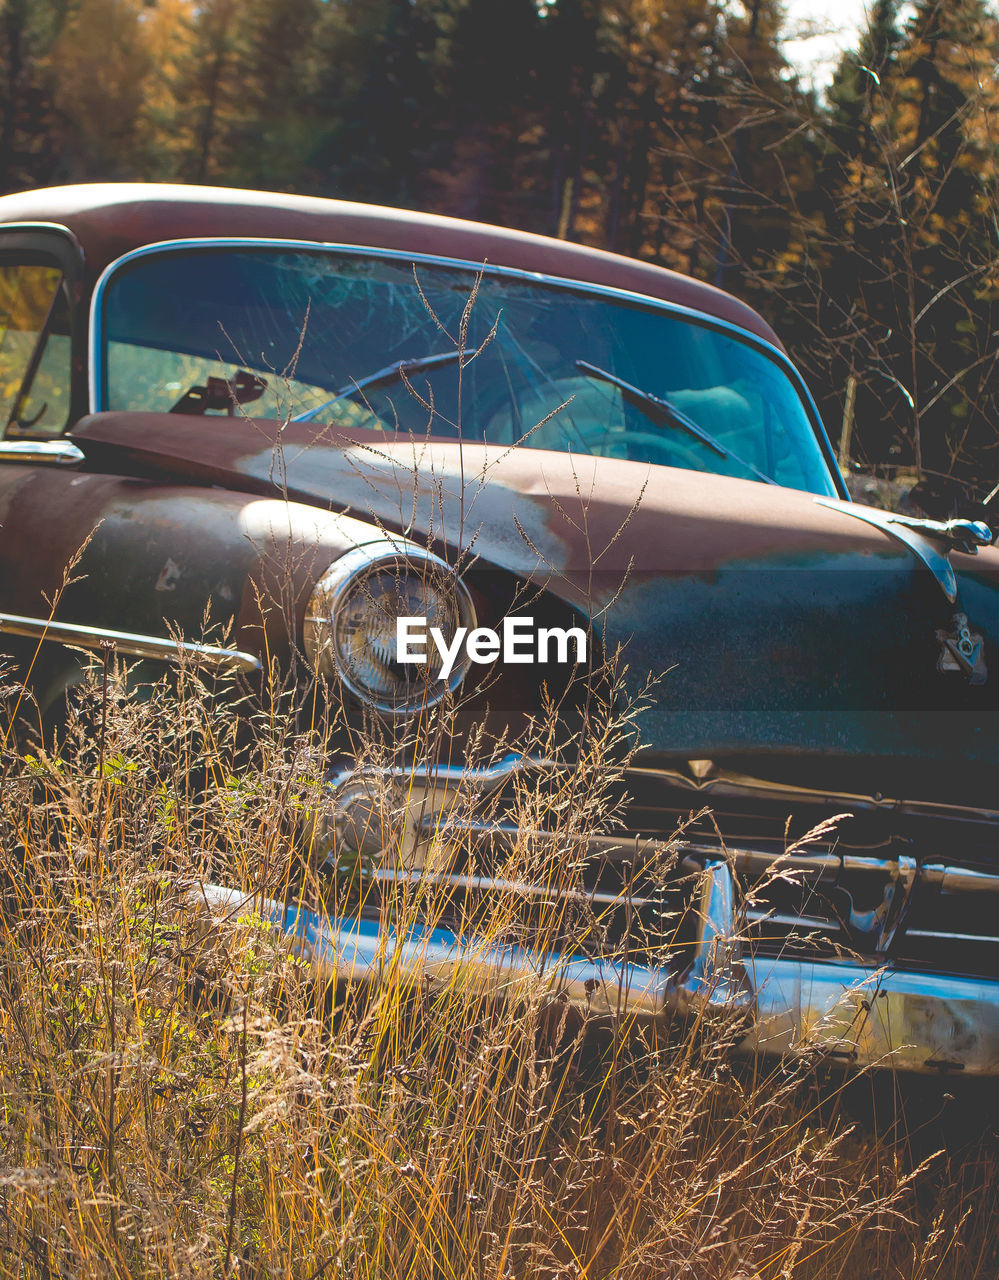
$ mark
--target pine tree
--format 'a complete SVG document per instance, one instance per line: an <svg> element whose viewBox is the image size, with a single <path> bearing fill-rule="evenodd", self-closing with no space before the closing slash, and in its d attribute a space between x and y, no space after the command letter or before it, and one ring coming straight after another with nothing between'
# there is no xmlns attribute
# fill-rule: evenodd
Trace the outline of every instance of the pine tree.
<svg viewBox="0 0 999 1280"><path fill-rule="evenodd" d="M318 126L310 169L310 183L324 194L407 205L422 202L440 144L440 133L448 106L441 98L440 75L450 5L444 0L328 0L317 29L316 84L313 109Z"/></svg>
<svg viewBox="0 0 999 1280"><path fill-rule="evenodd" d="M548 176L546 205L539 200L539 229L566 239L574 236L594 142L600 136L602 124L598 111L599 84L606 79L609 60L602 41L603 25L601 0L558 0L541 11L537 88L542 131L538 146L539 158Z"/></svg>
<svg viewBox="0 0 999 1280"><path fill-rule="evenodd" d="M150 180L175 181L184 176L193 150L192 115L188 98L190 74L195 45L196 0L156 0L156 4L147 6L143 15L143 32L151 66L144 85L143 106L138 124L136 145L141 158L141 176Z"/></svg>
<svg viewBox="0 0 999 1280"><path fill-rule="evenodd" d="M244 7L239 0L205 0L190 8L188 48L180 66L174 91L177 105L175 126L184 142L185 153L180 163L180 177L193 182L226 181L233 161L232 133L246 115L242 76L246 56L247 34L242 17Z"/></svg>
<svg viewBox="0 0 999 1280"><path fill-rule="evenodd" d="M618 250L689 268L690 231L698 197L692 194L691 174L703 179L711 139L717 134L724 8L714 0L676 0L666 5L643 0L560 0L548 9L545 25L551 44L537 75L546 106L560 233Z"/></svg>
<svg viewBox="0 0 999 1280"><path fill-rule="evenodd" d="M999 29L982 0L921 0L900 34L894 26L894 8L882 3L874 13L880 24L840 70L831 100L835 162L828 166L839 203L828 222L836 252L827 275L842 315L850 317L843 333L853 375L859 377L857 416L874 458L897 457L925 473L974 475L996 441L990 407L999 384L991 343L997 294L992 237L996 200L996 144L991 125L999 100L992 72L999 50Z"/></svg>
<svg viewBox="0 0 999 1280"><path fill-rule="evenodd" d="M238 61L239 104L227 136L228 153L227 180L246 186L283 189L298 186L315 144L315 136L319 123L315 109L316 51L317 28L323 6L320 0L245 0L240 10L242 39Z"/></svg>
<svg viewBox="0 0 999 1280"><path fill-rule="evenodd" d="M465 0L454 10L448 34L447 59L442 66L442 90L452 108L440 122L446 165L438 165L434 175L438 201L443 200L448 212L515 226L532 226L539 178L542 184L541 201L545 201L547 184L536 163L542 123L538 97L537 61L542 33L540 15L534 0Z"/></svg>
<svg viewBox="0 0 999 1280"><path fill-rule="evenodd" d="M143 161L139 139L146 87L152 64L145 36L146 7L142 0L77 0L48 55L54 105L59 119L55 130L62 140L62 177L74 181L96 178L132 178L142 176Z"/></svg>
<svg viewBox="0 0 999 1280"><path fill-rule="evenodd" d="M835 72L827 96L833 111L833 121L838 144L845 152L853 153L870 142L870 121L883 83L890 83L895 75L902 36L898 24L900 0L876 0L870 11L868 26L862 33L857 49L845 52Z"/></svg>
<svg viewBox="0 0 999 1280"><path fill-rule="evenodd" d="M59 149L56 133L51 77L46 64L47 53L58 36L64 16L62 5L36 0L7 0L0 9L0 192L14 191L50 181L57 170Z"/></svg>

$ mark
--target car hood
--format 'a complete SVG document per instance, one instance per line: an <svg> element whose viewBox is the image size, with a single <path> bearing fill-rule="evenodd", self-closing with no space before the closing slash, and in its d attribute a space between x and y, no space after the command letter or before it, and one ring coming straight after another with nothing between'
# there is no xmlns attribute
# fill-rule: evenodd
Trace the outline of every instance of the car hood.
<svg viewBox="0 0 999 1280"><path fill-rule="evenodd" d="M591 619L606 652L621 648L628 692L641 697L649 674L659 678L640 723L648 747L692 759L764 752L991 765L999 763L999 553L990 548L976 557L954 552L959 599L950 602L932 572L904 541L856 517L864 509L761 483L592 456L421 438L416 440L308 424L151 414L105 413L82 420L72 437L97 466L194 479L343 511L433 544L452 557L470 556L544 587ZM961 611L997 670L975 686L959 672L938 670L938 659Z"/></svg>

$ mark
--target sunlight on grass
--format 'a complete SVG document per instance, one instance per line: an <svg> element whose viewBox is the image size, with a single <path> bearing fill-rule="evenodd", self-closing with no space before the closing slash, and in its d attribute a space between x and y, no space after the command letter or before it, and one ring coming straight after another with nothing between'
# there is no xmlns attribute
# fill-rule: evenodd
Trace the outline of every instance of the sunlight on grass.
<svg viewBox="0 0 999 1280"><path fill-rule="evenodd" d="M44 1277L237 1276L394 1278L939 1277L990 1273L995 1247L987 1212L967 1213L996 1195L991 1156L942 1157L901 1130L884 1137L854 1126L841 1106L840 1081L803 1062L762 1069L730 1055L739 1028L725 1019L678 1020L655 1036L598 1017L580 1018L540 976L502 992L458 967L425 973L387 957L375 989L337 987L328 969L313 970L253 907L264 899L301 900L332 915L366 906L401 935L419 923L457 922L488 947L528 940L540 952L555 950L569 932L600 953L600 922L570 911L564 891L525 918L517 893L498 892L469 907L427 877L377 887L369 865L333 840L332 864L307 851L330 846L330 799L319 765L336 724L301 723L279 694L246 735L228 685L214 687L190 667L170 685L140 686L107 654L75 697L57 746L12 736L3 762L0 1071L2 1081L0 1275ZM505 856L503 879L571 889L580 867L564 850L606 818L620 727L606 707L591 708L588 758L516 796L527 831L545 814L565 839L534 848L526 837ZM455 838L443 824L427 859L447 867ZM209 881L236 888L230 910L201 891ZM370 759L387 749L372 736Z"/></svg>

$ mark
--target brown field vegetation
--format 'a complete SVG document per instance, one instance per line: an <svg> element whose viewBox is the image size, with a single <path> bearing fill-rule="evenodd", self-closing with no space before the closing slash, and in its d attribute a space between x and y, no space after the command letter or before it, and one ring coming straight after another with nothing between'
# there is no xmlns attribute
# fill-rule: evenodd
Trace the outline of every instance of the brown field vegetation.
<svg viewBox="0 0 999 1280"><path fill-rule="evenodd" d="M546 1278L899 1277L916 1280L994 1276L999 1258L994 1211L999 1182L987 1122L973 1100L860 1079L849 1085L814 1060L758 1065L732 1055L738 1028L702 1018L679 1022L656 1044L625 1028L574 1024L543 979L522 983L504 999L456 970L429 978L390 959L370 997L328 986L254 910L254 895L299 897L333 911L357 902L359 866L317 870L307 851L326 818L319 731L275 710L257 717L252 746L243 745L230 688L210 689L195 670L137 694L108 653L78 694L58 751L8 739L0 782L2 909L0 924L0 1275L14 1277L182 1277ZM556 796L524 795L525 806L554 806L566 831L599 822L601 756L615 735L610 720L587 736L593 750ZM399 887L388 904L401 934L441 912L433 894ZM476 923L486 941L508 940L516 925L516 903L498 898ZM200 887L211 880L237 886L247 900L229 911L208 905ZM536 944L565 925L542 917ZM559 865L548 876L572 878L573 866Z"/></svg>

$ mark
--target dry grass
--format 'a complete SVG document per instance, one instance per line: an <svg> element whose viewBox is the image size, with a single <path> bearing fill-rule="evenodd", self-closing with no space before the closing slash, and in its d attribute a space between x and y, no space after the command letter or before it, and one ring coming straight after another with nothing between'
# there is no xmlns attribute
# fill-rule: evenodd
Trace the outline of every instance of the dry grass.
<svg viewBox="0 0 999 1280"><path fill-rule="evenodd" d="M5 755L0 806L3 911L0 917L0 1276L22 1277L341 1276L380 1280L544 1278L899 1277L940 1280L997 1274L995 1159L985 1141L941 1155L918 1107L893 1129L856 1126L843 1105L840 1082L808 1065L740 1065L731 1053L731 1027L677 1024L661 1044L573 1023L539 980L502 1004L454 973L431 984L392 964L372 999L347 999L312 982L308 970L251 911L227 914L197 906L197 885L213 879L272 896L293 891L335 907L358 893L357 876L312 871L300 852L326 821L322 735L276 713L262 716L247 747L227 699L186 671L175 686L130 695L110 659L84 690L58 755L21 746ZM523 805L547 808L570 833L600 821L599 759L561 779L557 796L523 795ZM432 897L407 889L395 904L400 928L437 910ZM506 940L516 924L516 904L495 901L479 927ZM610 721L591 737L598 753L615 739ZM564 929L566 921L541 918L536 929Z"/></svg>

